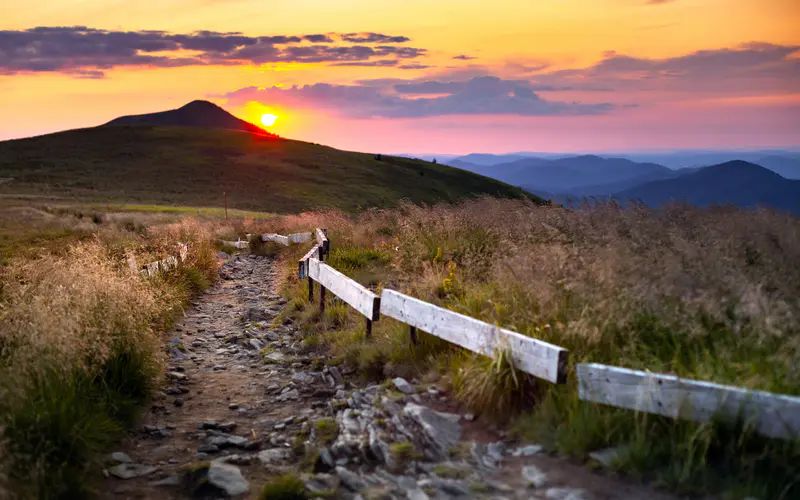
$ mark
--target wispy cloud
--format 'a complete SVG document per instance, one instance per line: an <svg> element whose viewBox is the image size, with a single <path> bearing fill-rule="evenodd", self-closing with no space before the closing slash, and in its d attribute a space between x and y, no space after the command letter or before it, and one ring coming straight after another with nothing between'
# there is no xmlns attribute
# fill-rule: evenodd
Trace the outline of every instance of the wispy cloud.
<svg viewBox="0 0 800 500"><path fill-rule="evenodd" d="M398 45L410 41L409 37L370 33L247 36L237 32L225 32L199 31L186 34L179 34L160 31L114 31L75 26L71 27L40 27L24 30L0 30L0 74L12 74L26 72L60 72L82 77L100 78L104 70L124 66L172 67L199 65L259 64L277 62L322 63L370 63L377 66L397 65L399 60L419 58L427 53L425 49Z"/></svg>
<svg viewBox="0 0 800 500"><path fill-rule="evenodd" d="M490 114L533 116L593 115L607 113L615 107L611 104L550 101L542 98L534 92L534 86L524 81L510 81L490 76L473 78L467 81L455 82L426 81L417 83L376 85L334 85L322 83L286 88L273 87L263 89L248 87L223 95L231 104L240 105L252 101L276 103L291 107L298 106L309 106L335 110L344 115L355 117L415 118L432 116ZM420 95L429 95L432 97L413 97Z"/></svg>

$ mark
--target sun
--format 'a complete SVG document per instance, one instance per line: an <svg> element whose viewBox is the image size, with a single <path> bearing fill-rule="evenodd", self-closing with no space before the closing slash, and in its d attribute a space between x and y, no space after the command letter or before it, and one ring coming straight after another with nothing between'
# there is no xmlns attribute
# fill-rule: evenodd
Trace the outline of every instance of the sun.
<svg viewBox="0 0 800 500"><path fill-rule="evenodd" d="M279 117L273 114L267 113L261 116L261 122L266 126L271 126L275 123L278 118Z"/></svg>

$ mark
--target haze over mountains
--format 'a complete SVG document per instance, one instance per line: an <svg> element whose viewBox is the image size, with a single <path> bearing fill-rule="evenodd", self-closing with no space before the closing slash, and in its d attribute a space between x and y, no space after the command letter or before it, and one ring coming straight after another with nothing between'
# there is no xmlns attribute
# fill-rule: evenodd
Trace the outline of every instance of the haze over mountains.
<svg viewBox="0 0 800 500"><path fill-rule="evenodd" d="M671 200L681 200L700 205L731 204L742 206L767 205L800 213L800 192L796 191L800 180L800 152L789 150L770 150L766 151L693 151L666 153L629 154L612 157L593 155L536 155L532 153L516 153L501 155L475 154L443 159L444 163L521 187L532 193L561 202L582 197L616 198L623 201L635 198L653 206L659 206Z"/></svg>

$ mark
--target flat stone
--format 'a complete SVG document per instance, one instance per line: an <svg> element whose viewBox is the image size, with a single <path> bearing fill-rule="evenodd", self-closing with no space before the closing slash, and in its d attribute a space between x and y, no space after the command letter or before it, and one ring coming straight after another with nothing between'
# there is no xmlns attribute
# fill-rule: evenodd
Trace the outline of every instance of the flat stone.
<svg viewBox="0 0 800 500"><path fill-rule="evenodd" d="M173 380L180 381L186 381L188 377L184 374L179 372L172 371L167 373L167 377Z"/></svg>
<svg viewBox="0 0 800 500"><path fill-rule="evenodd" d="M356 492L363 490L366 486L366 483L355 473L350 471L342 466L337 466L335 470L341 481L344 486L351 491Z"/></svg>
<svg viewBox="0 0 800 500"><path fill-rule="evenodd" d="M397 390L405 394L414 394L416 391L415 387L404 379L399 377L392 380L393 384Z"/></svg>
<svg viewBox="0 0 800 500"><path fill-rule="evenodd" d="M566 488L548 488L545 493L545 498L548 500L587 500L588 498L585 491L580 489Z"/></svg>
<svg viewBox="0 0 800 500"><path fill-rule="evenodd" d="M543 488L547 482L547 476L542 470L535 466L531 465L529 466L524 466L521 471L522 478L527 486L532 486L536 488Z"/></svg>
<svg viewBox="0 0 800 500"><path fill-rule="evenodd" d="M518 447L511 452L511 455L515 457L526 457L535 455L539 453L543 450L543 446L539 445L528 445L526 446Z"/></svg>
<svg viewBox="0 0 800 500"><path fill-rule="evenodd" d="M287 448L273 448L259 452L258 457L259 461L266 465L271 464L277 462L284 461L289 459L291 455L291 450Z"/></svg>
<svg viewBox="0 0 800 500"><path fill-rule="evenodd" d="M164 486L168 487L179 486L181 485L181 478L177 475L171 475L160 480L156 481L150 483L150 485L155 486Z"/></svg>
<svg viewBox="0 0 800 500"><path fill-rule="evenodd" d="M623 445L618 447L612 447L589 453L589 457L606 467L610 467L616 462L625 457L629 453L629 449Z"/></svg>
<svg viewBox="0 0 800 500"><path fill-rule="evenodd" d="M424 440L439 459L444 459L448 457L450 449L459 443L461 435L461 426L459 422L459 415L439 412L430 409L410 402L403 410L403 415L417 424L422 428Z"/></svg>
<svg viewBox="0 0 800 500"><path fill-rule="evenodd" d="M249 482L243 477L239 468L233 465L217 461L213 461L210 465L207 478L209 483L218 488L230 496L236 496L246 494L249 490Z"/></svg>
<svg viewBox="0 0 800 500"><path fill-rule="evenodd" d="M157 471L156 467L139 464L129 463L122 463L118 465L110 468L107 471L112 475L121 479L130 479L147 475Z"/></svg>
<svg viewBox="0 0 800 500"><path fill-rule="evenodd" d="M110 459L116 462L121 464L126 463L132 463L133 461L130 456L123 452L115 452L110 455Z"/></svg>

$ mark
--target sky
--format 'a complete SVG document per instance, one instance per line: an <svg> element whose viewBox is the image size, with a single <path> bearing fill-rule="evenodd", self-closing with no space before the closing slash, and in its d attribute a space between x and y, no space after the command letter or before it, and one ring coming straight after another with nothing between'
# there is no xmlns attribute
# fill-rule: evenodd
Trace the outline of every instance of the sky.
<svg viewBox="0 0 800 500"><path fill-rule="evenodd" d="M0 140L102 124L118 116L173 109L198 98L213 101L239 117L258 124L263 113L279 116L269 130L282 136L358 151L412 154L532 151L570 152L697 148L764 148L800 146L800 0L307 0L29 0L0 2Z"/></svg>

